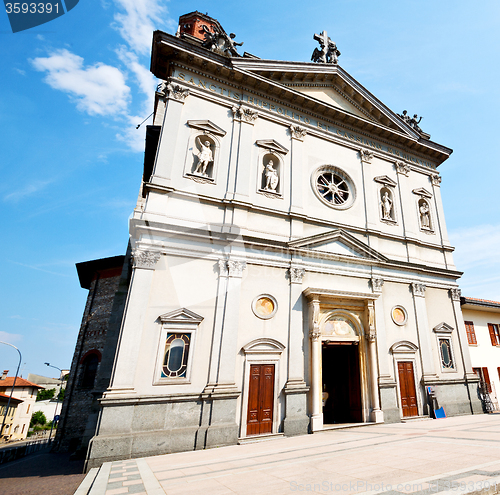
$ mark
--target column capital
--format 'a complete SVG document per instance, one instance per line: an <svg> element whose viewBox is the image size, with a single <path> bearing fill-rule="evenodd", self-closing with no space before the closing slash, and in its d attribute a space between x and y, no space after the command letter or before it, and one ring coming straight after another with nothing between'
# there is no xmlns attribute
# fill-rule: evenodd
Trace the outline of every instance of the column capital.
<svg viewBox="0 0 500 495"><path fill-rule="evenodd" d="M232 107L233 114L234 120L248 123L253 125L257 119L259 115L257 111L251 109L241 105Z"/></svg>
<svg viewBox="0 0 500 495"><path fill-rule="evenodd" d="M243 270L244 270L246 266L246 262L242 261L238 261L230 260L228 262L227 260L228 273L229 277L233 277L240 278L243 276Z"/></svg>
<svg viewBox="0 0 500 495"><path fill-rule="evenodd" d="M382 292L382 288L384 283L384 279L380 277L372 277L371 282L372 287L372 291L375 293L380 293Z"/></svg>
<svg viewBox="0 0 500 495"><path fill-rule="evenodd" d="M161 252L157 251L137 249L132 252L133 266L134 268L138 268L149 269L154 270L157 263L161 256Z"/></svg>
<svg viewBox="0 0 500 495"><path fill-rule="evenodd" d="M374 153L368 149L362 148L359 151L362 164L363 163L371 164L371 161L374 156Z"/></svg>
<svg viewBox="0 0 500 495"><path fill-rule="evenodd" d="M301 141L303 140L307 133L306 129L303 128L297 125L290 125L290 130L292 139L295 139Z"/></svg>
<svg viewBox="0 0 500 495"><path fill-rule="evenodd" d="M177 84L172 84L172 82L162 82L158 87L157 92L163 96L168 98L172 98L180 102L180 103L184 103L187 97L190 93L189 89L183 88Z"/></svg>
<svg viewBox="0 0 500 495"><path fill-rule="evenodd" d="M431 181L434 186L436 186L440 187L440 186L442 179L438 174L433 174L435 175L431 175Z"/></svg>
<svg viewBox="0 0 500 495"><path fill-rule="evenodd" d="M423 297L425 297L426 284L416 283L411 283L411 285L414 296Z"/></svg>
<svg viewBox="0 0 500 495"><path fill-rule="evenodd" d="M461 289L457 288L450 288L449 291L451 297L453 301L455 301L460 302L461 294Z"/></svg>
<svg viewBox="0 0 500 495"><path fill-rule="evenodd" d="M291 284L302 284L303 278L305 273L305 269L296 267L290 267L289 270Z"/></svg>
<svg viewBox="0 0 500 495"><path fill-rule="evenodd" d="M408 176L410 172L410 168L408 164L406 162L402 161L396 161L395 164L397 173L407 176Z"/></svg>

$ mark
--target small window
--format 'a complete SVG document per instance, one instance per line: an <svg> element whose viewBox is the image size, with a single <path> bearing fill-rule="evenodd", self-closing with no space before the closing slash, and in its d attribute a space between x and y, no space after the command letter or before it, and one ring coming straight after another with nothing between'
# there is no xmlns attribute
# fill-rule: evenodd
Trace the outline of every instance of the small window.
<svg viewBox="0 0 500 495"><path fill-rule="evenodd" d="M81 381L81 388L93 388L99 362L99 357L95 354L90 354L84 359L83 364L83 369Z"/></svg>
<svg viewBox="0 0 500 495"><path fill-rule="evenodd" d="M451 339L448 337L439 337L438 341L439 343L439 349L441 356L441 365L443 368L443 370L455 370L455 362L453 356L453 352L451 348Z"/></svg>
<svg viewBox="0 0 500 495"><path fill-rule="evenodd" d="M498 324L494 324L488 323L488 326L490 337L491 342L493 346L499 346L500 344L500 327Z"/></svg>
<svg viewBox="0 0 500 495"><path fill-rule="evenodd" d="M440 348L442 365L443 369L455 369L454 361L453 360L451 347L451 343L450 339L446 338L439 338L439 346Z"/></svg>
<svg viewBox="0 0 500 495"><path fill-rule="evenodd" d="M472 321L465 321L465 324L468 342L469 344L476 345L477 343L476 335L475 334L474 325Z"/></svg>
<svg viewBox="0 0 500 495"><path fill-rule="evenodd" d="M190 340L190 334L168 333L166 343L164 357L161 375L162 378L171 377L186 377L187 366L189 354Z"/></svg>

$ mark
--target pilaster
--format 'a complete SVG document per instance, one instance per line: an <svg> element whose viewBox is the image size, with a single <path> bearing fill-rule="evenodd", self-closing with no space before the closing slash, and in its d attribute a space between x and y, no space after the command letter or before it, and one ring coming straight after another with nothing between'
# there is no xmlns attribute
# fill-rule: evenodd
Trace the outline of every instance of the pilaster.
<svg viewBox="0 0 500 495"><path fill-rule="evenodd" d="M290 210L292 213L303 214L303 196L304 174L304 149L303 140L307 133L306 130L297 125L291 125L290 128L291 143L290 164L291 203Z"/></svg>
<svg viewBox="0 0 500 495"><path fill-rule="evenodd" d="M165 112L158 150L154 168L151 180L152 183L168 187L170 184L172 171L176 154L176 148L178 141L178 136L179 130L182 126L181 117L182 119L183 106L189 94L189 90L178 85L169 82L162 87L163 94L166 101Z"/></svg>
<svg viewBox="0 0 500 495"><path fill-rule="evenodd" d="M428 318L426 306L425 295L426 288L425 284L419 283L411 283L413 295L416 321L419 344L422 369L422 376L423 382L437 380L438 376L435 369L434 350L435 346L431 340L431 330L428 323Z"/></svg>
<svg viewBox="0 0 500 495"><path fill-rule="evenodd" d="M154 272L157 263L161 256L161 252L143 249L133 251L133 271L126 305L125 318L122 324L116 356L116 360L111 381L110 389L105 393L105 397L120 395L129 395L135 393L135 384L140 345L142 340L145 316L148 305ZM133 300L133 304L128 303Z"/></svg>

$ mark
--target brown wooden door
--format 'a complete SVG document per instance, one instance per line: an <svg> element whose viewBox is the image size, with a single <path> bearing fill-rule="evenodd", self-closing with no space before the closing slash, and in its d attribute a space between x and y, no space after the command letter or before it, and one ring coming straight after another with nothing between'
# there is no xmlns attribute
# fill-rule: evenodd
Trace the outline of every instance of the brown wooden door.
<svg viewBox="0 0 500 495"><path fill-rule="evenodd" d="M250 376L248 400L247 429L247 435L258 435L272 432L273 411L274 401L274 365L270 364L258 364L250 366Z"/></svg>
<svg viewBox="0 0 500 495"><path fill-rule="evenodd" d="M413 362L398 362L398 369L403 417L407 417L418 416L418 409L417 405L415 384L413 368Z"/></svg>

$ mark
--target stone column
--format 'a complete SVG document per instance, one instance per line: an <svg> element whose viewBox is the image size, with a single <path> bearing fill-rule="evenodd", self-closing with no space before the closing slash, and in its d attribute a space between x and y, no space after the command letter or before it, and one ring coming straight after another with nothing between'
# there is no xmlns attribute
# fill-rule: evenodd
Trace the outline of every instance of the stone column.
<svg viewBox="0 0 500 495"><path fill-rule="evenodd" d="M378 364L376 342L375 309L374 301L371 300L366 302L366 307L368 315L368 331L367 335L368 345L369 372L370 380L370 393L372 410L371 411L371 420L375 422L383 422L383 413L380 407L378 380L379 376L378 371Z"/></svg>
<svg viewBox="0 0 500 495"><path fill-rule="evenodd" d="M144 324L144 319L148 305L155 266L161 255L160 251L136 250L133 253L133 272L125 310L125 316L120 333L119 342L116 354L117 358L114 367L110 387L104 395L108 398L118 395L127 395L135 393L135 387L136 371Z"/></svg>
<svg viewBox="0 0 500 495"><path fill-rule="evenodd" d="M320 306L319 299L316 295L309 303L310 317L311 358L311 410L312 414L311 419L311 428L312 432L322 430L323 426L322 399L321 367L322 363L321 350L321 335L319 325L319 318Z"/></svg>
<svg viewBox="0 0 500 495"><path fill-rule="evenodd" d="M403 161L396 161L395 165L398 177L401 218L404 226L404 236L415 239L419 230L418 219L415 213L415 200L411 190L410 183L408 177L411 171L409 165Z"/></svg>
<svg viewBox="0 0 500 495"><path fill-rule="evenodd" d="M373 176L371 169L372 165L371 164L374 154L372 151L362 148L359 151L363 174L365 210L366 228L377 230L379 229L379 209L378 205L381 201L376 196L372 178ZM377 208L374 208L373 205L377 205Z"/></svg>
<svg viewBox="0 0 500 495"><path fill-rule="evenodd" d="M284 423L284 433L288 436L306 434L308 430L309 418L307 415L307 393L309 390L304 380L304 354L303 343L304 339L303 322L303 307L302 282L305 270L299 266L293 266L289 269L290 279L289 329L288 352L288 379L284 389L286 400L286 409Z"/></svg>
<svg viewBox="0 0 500 495"><path fill-rule="evenodd" d="M413 295L415 312L420 355L422 368L423 382L429 381L433 382L439 378L435 370L434 351L435 346L431 340L431 329L429 328L428 321L425 298L426 285L419 283L411 283Z"/></svg>
<svg viewBox="0 0 500 495"><path fill-rule="evenodd" d="M210 356L209 375L208 385L205 388L205 393L209 393L216 384L218 375L220 354L220 347L224 315L224 309L226 302L226 298L228 287L228 279L229 273L227 265L227 260L218 260L219 276L215 313L214 330L212 340L212 351Z"/></svg>
<svg viewBox="0 0 500 495"><path fill-rule="evenodd" d="M290 169L291 201L290 212L298 214L303 214L303 189L304 185L303 172L303 140L307 133L306 130L297 125L290 125L291 147L290 159L291 163Z"/></svg>
<svg viewBox="0 0 500 495"><path fill-rule="evenodd" d="M238 352L237 345L239 325L241 280L243 275L243 271L246 266L246 262L233 260L227 261L228 275L228 279L225 310L222 325L219 363L216 388L221 389L235 391L237 388L235 384L235 374L236 356Z"/></svg>
<svg viewBox="0 0 500 495"><path fill-rule="evenodd" d="M174 164L175 152L178 141L178 132L181 127L181 121L183 106L186 99L189 94L189 90L181 87L180 85L169 82L164 86L164 94L167 100L164 118L155 165L151 179L152 183L168 187L170 186L172 169Z"/></svg>
<svg viewBox="0 0 500 495"><path fill-rule="evenodd" d="M479 399L477 393L477 389L479 378L473 371L469 352L468 351L468 343L466 331L460 303L461 291L457 288L450 288L449 293L452 301L452 305L454 314L462 361L464 368L464 378L466 383L471 410L472 414L482 414L483 412L481 401Z"/></svg>
<svg viewBox="0 0 500 495"><path fill-rule="evenodd" d="M239 130L236 163L236 183L234 197L235 200L249 202L249 196L250 186L255 179L256 171L256 164L251 162L253 141L252 137L254 124L259 114L255 111L240 105L239 107L233 107L234 120L241 123ZM252 172L254 174L253 181L251 176Z"/></svg>

